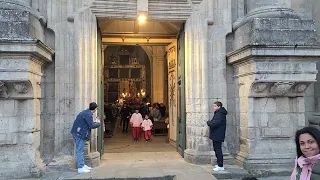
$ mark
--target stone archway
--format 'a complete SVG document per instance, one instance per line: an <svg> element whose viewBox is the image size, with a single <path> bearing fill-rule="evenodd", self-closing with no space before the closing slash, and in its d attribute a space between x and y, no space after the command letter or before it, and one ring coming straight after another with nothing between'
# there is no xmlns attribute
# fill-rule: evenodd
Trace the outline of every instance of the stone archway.
<svg viewBox="0 0 320 180"><path fill-rule="evenodd" d="M91 54L86 54L83 49L91 46L95 48L95 40L91 38L93 33L96 33L97 19L102 18L135 20L139 13L147 11L149 20L178 20L186 22L185 27L185 47L185 55L186 95L187 133L186 144L187 148L185 152L185 160L192 163L211 163L212 149L211 142L206 135L208 130L205 124L206 120L210 118L210 105L213 100L209 92L208 79L207 74L213 73L208 68L208 63L211 63L215 60L208 57L212 57L212 51L209 47L212 42L208 37L214 37L209 30L212 24L213 12L213 0L193 1L158 1L148 0L147 7L141 5L142 0L135 2L130 2L126 4L116 1L107 1L98 0L92 2L89 6L82 8L80 12L75 16L74 21L76 28L76 43L78 47L76 51L76 59L80 59L79 69L78 74L82 74L81 71L85 72L86 69L95 69L94 64L88 64ZM87 103L87 98L79 95L89 90L81 85L75 88L82 90L76 93L76 97L80 96L83 101L74 109L81 110L81 104ZM222 101L226 103L226 98L225 93L221 92L214 95L221 97ZM79 75L76 79L76 83L84 81ZM223 74L223 69L214 72L218 74ZM221 87L226 87L226 82L221 82ZM222 49L217 49L218 53L224 53ZM220 43L225 42L220 39L215 39ZM95 93L91 93L89 97L94 97ZM174 5L174 9L166 7ZM94 82L90 82L90 86L93 87ZM122 8L126 9L124 11L118 11ZM200 69L203 71L196 71L193 69ZM97 76L92 75L91 79Z"/></svg>

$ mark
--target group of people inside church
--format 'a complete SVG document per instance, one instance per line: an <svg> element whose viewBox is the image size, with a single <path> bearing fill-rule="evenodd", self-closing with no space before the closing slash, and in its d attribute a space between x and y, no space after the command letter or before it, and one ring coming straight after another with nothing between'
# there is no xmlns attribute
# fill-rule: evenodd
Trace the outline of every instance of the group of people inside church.
<svg viewBox="0 0 320 180"><path fill-rule="evenodd" d="M106 116L105 123L105 137L109 138L113 136L116 125L118 128L122 128L122 132L127 133L130 126L132 127L132 132L135 133L142 134L143 132L132 126L137 126L137 123L132 122L139 121L143 126L144 120L149 120L152 124L156 121L162 120L166 115L166 106L162 103L157 103L149 104L141 102L135 103L128 103L124 102L122 105L110 104L106 104L104 108L105 118ZM141 130L146 130L145 134L150 134L152 127L141 127L140 125ZM134 134L133 137L134 141L137 141L137 138ZM147 142L152 138L146 138ZM141 135L137 136L141 138Z"/></svg>

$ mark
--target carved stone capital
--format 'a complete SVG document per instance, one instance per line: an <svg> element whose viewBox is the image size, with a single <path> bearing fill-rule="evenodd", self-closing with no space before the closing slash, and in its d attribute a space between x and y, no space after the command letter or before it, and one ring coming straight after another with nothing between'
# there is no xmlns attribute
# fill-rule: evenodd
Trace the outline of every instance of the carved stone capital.
<svg viewBox="0 0 320 180"><path fill-rule="evenodd" d="M13 83L13 86L17 93L20 94L24 94L28 93L28 88L27 83L23 82L16 82L18 83Z"/></svg>
<svg viewBox="0 0 320 180"><path fill-rule="evenodd" d="M20 99L27 99L34 98L33 86L31 82L29 81L0 81L0 98Z"/></svg>
<svg viewBox="0 0 320 180"><path fill-rule="evenodd" d="M293 82L277 82L275 83L274 83L270 89L270 95L277 96L283 96L288 92L289 92L291 88L294 84Z"/></svg>
<svg viewBox="0 0 320 180"><path fill-rule="evenodd" d="M258 93L262 93L263 92L267 89L268 85L269 84L263 83L254 83L252 89L253 87L254 92Z"/></svg>
<svg viewBox="0 0 320 180"><path fill-rule="evenodd" d="M253 82L251 86L250 91L249 97L262 97L260 98L267 97L282 97L280 96L287 97L299 97L304 96L304 94L307 89L312 82L280 82L282 81L277 82L273 81L265 82L257 81L259 82Z"/></svg>

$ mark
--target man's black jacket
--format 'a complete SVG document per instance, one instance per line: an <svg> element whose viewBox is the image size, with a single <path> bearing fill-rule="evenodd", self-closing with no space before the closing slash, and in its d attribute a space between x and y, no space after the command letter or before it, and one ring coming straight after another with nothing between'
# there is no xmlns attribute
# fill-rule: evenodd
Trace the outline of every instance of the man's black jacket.
<svg viewBox="0 0 320 180"><path fill-rule="evenodd" d="M226 129L226 120L227 110L223 107L222 106L219 110L215 111L214 115L211 121L207 121L207 124L210 128L209 134L209 138L214 141L220 142L224 142Z"/></svg>

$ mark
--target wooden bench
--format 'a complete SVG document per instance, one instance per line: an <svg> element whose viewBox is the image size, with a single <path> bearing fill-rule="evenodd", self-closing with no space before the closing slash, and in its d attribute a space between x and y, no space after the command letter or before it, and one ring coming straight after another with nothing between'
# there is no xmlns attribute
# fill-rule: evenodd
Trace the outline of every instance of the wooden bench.
<svg viewBox="0 0 320 180"><path fill-rule="evenodd" d="M156 136L166 136L168 132L167 125L164 120L160 120L162 121L157 121L153 122L153 135Z"/></svg>

